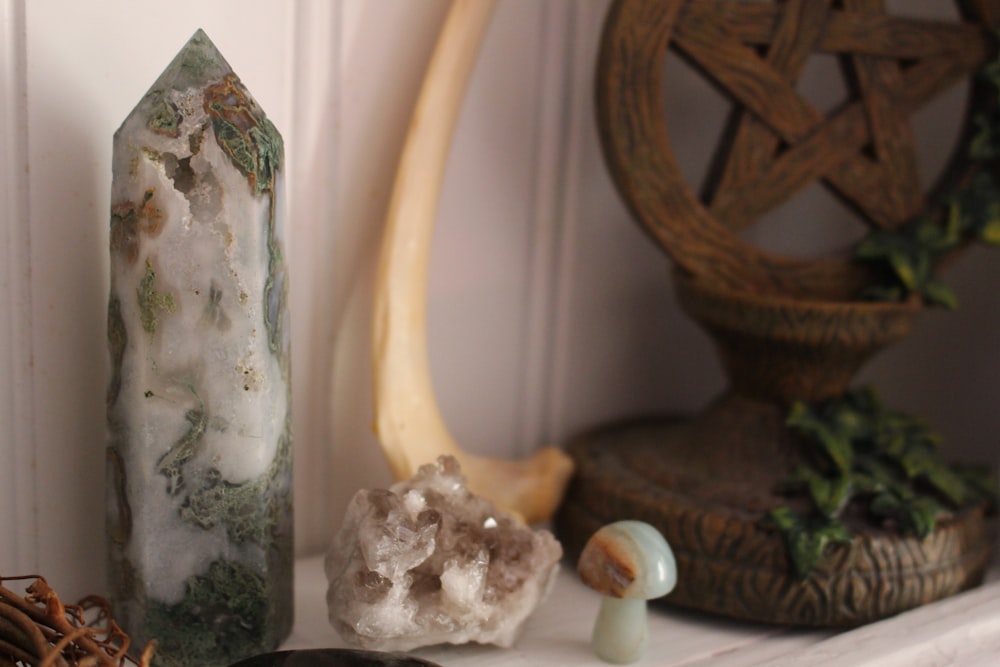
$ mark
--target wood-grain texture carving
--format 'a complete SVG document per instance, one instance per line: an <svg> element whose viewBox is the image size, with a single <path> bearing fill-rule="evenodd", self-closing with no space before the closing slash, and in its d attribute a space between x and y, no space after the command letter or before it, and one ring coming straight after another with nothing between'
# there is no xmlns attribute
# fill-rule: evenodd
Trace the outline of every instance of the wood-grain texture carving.
<svg viewBox="0 0 1000 667"><path fill-rule="evenodd" d="M990 0L958 2L960 19L953 23L889 15L880 0L794 0L767 2L728 0L616 0L607 16L597 71L597 115L605 158L617 188L636 220L671 259L677 296L684 309L713 339L730 383L726 393L693 419L662 419L611 425L581 436L569 448L579 467L556 523L569 553L575 553L599 526L618 519L639 519L660 528L677 555L680 582L668 602L737 617L785 624L847 626L873 621L979 584L989 559L991 539L981 506L949 513L924 540L851 519L852 541L829 545L814 570L802 580L793 571L781 535L760 520L786 501L777 490L802 458L800 443L784 423L793 402L822 400L843 394L868 356L908 335L923 306L919 297L880 303L861 301L861 291L873 281L870 270L843 254L808 260L769 253L742 240L739 233L810 184L823 183L871 229L896 229L919 216L944 218L943 193L969 182L982 166L967 157L973 124L967 120L959 144L942 177L931 188L919 181L910 115L957 82L972 80L970 109L996 104L973 76L995 53L991 31L1000 3ZM662 92L665 64L678 59L697 70L732 102L729 120L700 193L687 183L671 152ZM797 80L813 53L833 54L840 63L848 95L843 104L824 114L796 91Z"/></svg>

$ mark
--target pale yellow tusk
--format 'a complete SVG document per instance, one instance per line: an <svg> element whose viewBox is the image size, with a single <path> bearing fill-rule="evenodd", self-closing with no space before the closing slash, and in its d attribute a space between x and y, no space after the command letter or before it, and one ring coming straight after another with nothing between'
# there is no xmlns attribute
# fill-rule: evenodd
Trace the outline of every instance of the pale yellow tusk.
<svg viewBox="0 0 1000 667"><path fill-rule="evenodd" d="M561 450L547 446L528 459L515 461L479 457L461 450L442 419L431 381L426 338L426 307L428 267L439 196L451 139L471 71L496 0L455 0L448 14L427 71L411 122L396 177L380 255L374 307L374 359L375 429L395 479L409 479L420 465L433 461L441 454L451 454L459 460L471 490L531 523L549 519L557 507L572 471L572 462Z"/></svg>

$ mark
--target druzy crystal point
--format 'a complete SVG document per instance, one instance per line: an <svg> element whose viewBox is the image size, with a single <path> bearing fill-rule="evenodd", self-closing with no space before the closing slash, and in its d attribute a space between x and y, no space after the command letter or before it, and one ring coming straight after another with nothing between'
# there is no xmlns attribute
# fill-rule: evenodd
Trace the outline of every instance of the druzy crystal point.
<svg viewBox="0 0 1000 667"><path fill-rule="evenodd" d="M207 36L198 30L115 133L110 225L111 287L107 322L112 368L107 397L110 439L107 451L109 571L116 616L138 647L155 638L158 665L227 665L240 658L274 649L290 630L292 619L292 530L289 337L286 307L286 273L282 255L282 138Z"/></svg>
<svg viewBox="0 0 1000 667"><path fill-rule="evenodd" d="M326 572L330 584L327 598L331 623L346 642L365 648L400 652L431 644L476 642L511 647L528 617L545 598L553 582L563 550L552 534L544 530L532 530L510 515L496 510L492 503L468 492L457 462L451 457L441 457L436 464L423 465L413 478L385 489L359 491L351 502L326 559Z"/></svg>

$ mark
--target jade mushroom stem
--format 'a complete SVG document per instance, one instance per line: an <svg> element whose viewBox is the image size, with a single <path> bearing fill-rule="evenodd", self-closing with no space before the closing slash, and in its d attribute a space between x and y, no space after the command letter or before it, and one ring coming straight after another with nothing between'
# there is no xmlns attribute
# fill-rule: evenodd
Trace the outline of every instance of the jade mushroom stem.
<svg viewBox="0 0 1000 667"><path fill-rule="evenodd" d="M593 650L598 657L610 663L625 664L639 660L645 652L648 642L647 601L640 599L618 598L604 595L594 627L591 640Z"/></svg>
<svg viewBox="0 0 1000 667"><path fill-rule="evenodd" d="M592 646L596 654L605 661L620 664L635 662L644 654L648 641L648 630L646 601L664 596L673 590L677 580L676 563L671 549L659 531L651 525L640 521L626 520L604 526L590 538L581 553L578 563L578 571L584 583L604 595L592 635Z"/></svg>

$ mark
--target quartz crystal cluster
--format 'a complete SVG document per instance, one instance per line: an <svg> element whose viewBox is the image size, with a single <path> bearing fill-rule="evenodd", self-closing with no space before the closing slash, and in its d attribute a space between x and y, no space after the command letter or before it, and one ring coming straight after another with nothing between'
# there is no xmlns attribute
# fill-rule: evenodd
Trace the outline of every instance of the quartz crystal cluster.
<svg viewBox="0 0 1000 667"><path fill-rule="evenodd" d="M469 492L455 458L443 456L434 464L423 465L413 478L385 489L359 491L352 500L326 560L330 622L346 642L356 646L386 650L406 650L430 644L476 642L511 647L528 617L546 596L554 580L563 549L549 531L531 529L512 516L496 510L492 503Z"/></svg>
<svg viewBox="0 0 1000 667"><path fill-rule="evenodd" d="M198 30L115 133L110 224L111 285L108 318L111 376L107 394L110 441L107 449L110 580L115 613L138 647L157 639L157 665L209 667L274 648L289 631L292 619L292 551L290 374L286 274L282 245L282 138L207 36Z"/></svg>

